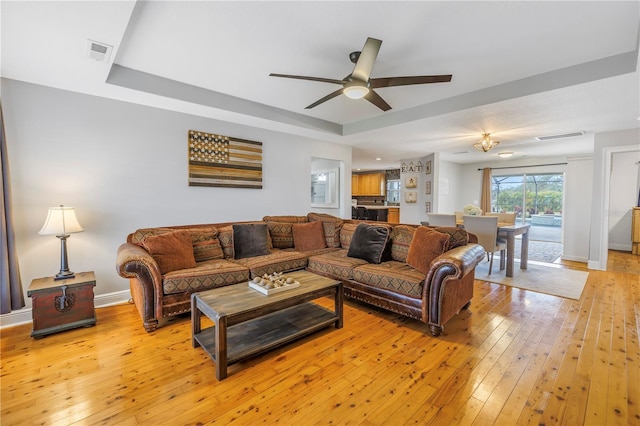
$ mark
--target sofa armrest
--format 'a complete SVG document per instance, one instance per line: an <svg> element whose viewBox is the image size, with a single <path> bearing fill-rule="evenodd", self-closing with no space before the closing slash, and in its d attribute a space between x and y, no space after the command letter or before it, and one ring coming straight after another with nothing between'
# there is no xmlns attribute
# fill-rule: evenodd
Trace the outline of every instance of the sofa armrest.
<svg viewBox="0 0 640 426"><path fill-rule="evenodd" d="M427 283L429 280L429 275L433 273L435 274L442 266L453 266L452 278L461 278L476 267L479 262L483 260L485 253L484 249L479 245L474 243L470 243L463 246L460 246L450 250L439 256L432 261L427 277Z"/></svg>
<svg viewBox="0 0 640 426"><path fill-rule="evenodd" d="M121 277L132 279L131 283L140 287L134 292L142 295L141 300L136 300L135 295L132 295L145 324L145 329L156 328L158 317L157 312L161 312L160 301L162 294L162 276L156 262L150 254L143 248L132 243L124 243L118 249L116 263L116 270Z"/></svg>
<svg viewBox="0 0 640 426"><path fill-rule="evenodd" d="M454 313L467 306L472 296L473 284L473 272L477 264L484 259L485 252L481 245L475 244L468 244L450 250L434 259L427 274L423 288L423 321L429 324L433 335L439 335L442 330L442 326Z"/></svg>

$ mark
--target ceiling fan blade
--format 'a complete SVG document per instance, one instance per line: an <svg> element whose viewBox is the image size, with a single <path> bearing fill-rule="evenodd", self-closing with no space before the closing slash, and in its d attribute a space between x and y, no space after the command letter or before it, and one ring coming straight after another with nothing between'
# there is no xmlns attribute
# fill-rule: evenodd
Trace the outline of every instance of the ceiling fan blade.
<svg viewBox="0 0 640 426"><path fill-rule="evenodd" d="M286 78L306 80L322 82L337 84L341 84L340 85L344 84L344 81L335 79L332 79L317 77L302 76L294 75L279 74L271 73L269 76Z"/></svg>
<svg viewBox="0 0 640 426"><path fill-rule="evenodd" d="M352 77L356 79L364 82L368 81L378 54L382 41L380 40L368 37L353 70Z"/></svg>
<svg viewBox="0 0 640 426"><path fill-rule="evenodd" d="M375 88L422 84L445 82L450 82L452 78L452 75L433 75L431 76L414 76L400 77L378 78L374 78L370 80L370 87Z"/></svg>
<svg viewBox="0 0 640 426"><path fill-rule="evenodd" d="M342 94L343 89L342 88L335 91L315 102L306 107L305 109L310 109L315 107L333 98Z"/></svg>
<svg viewBox="0 0 640 426"><path fill-rule="evenodd" d="M373 90L370 90L369 92L364 98L375 105L379 108L384 111L387 111L391 109L391 106L377 93Z"/></svg>

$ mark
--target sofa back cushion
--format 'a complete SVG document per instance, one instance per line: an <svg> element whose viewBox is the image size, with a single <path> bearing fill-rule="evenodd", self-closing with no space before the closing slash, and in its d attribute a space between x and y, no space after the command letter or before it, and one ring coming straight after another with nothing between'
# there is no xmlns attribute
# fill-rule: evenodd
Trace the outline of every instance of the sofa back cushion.
<svg viewBox="0 0 640 426"><path fill-rule="evenodd" d="M406 225L397 225L394 226L390 236L391 242L391 259L397 261L402 262L406 262L407 257L410 245L417 227Z"/></svg>
<svg viewBox="0 0 640 426"><path fill-rule="evenodd" d="M449 235L441 233L431 228L420 226L416 230L412 239L407 257L407 264L422 273L427 274L431 263L434 259L442 254L448 249Z"/></svg>
<svg viewBox="0 0 640 426"><path fill-rule="evenodd" d="M340 231L340 247L344 249L348 250L354 233L357 227L358 223L344 223Z"/></svg>
<svg viewBox="0 0 640 426"><path fill-rule="evenodd" d="M466 230L460 228L454 227L434 227L435 230L449 236L448 250L461 246L463 246L469 243L469 236Z"/></svg>
<svg viewBox="0 0 640 426"><path fill-rule="evenodd" d="M307 217L308 216L283 215L278 216L264 216L263 219L264 222L270 222L291 223L306 223L309 221Z"/></svg>
<svg viewBox="0 0 640 426"><path fill-rule="evenodd" d="M272 238L273 247L281 249L292 248L294 247L294 242L293 227L294 223L288 222L274 222L270 221L266 222L271 240Z"/></svg>
<svg viewBox="0 0 640 426"><path fill-rule="evenodd" d="M188 231L176 231L155 235L149 235L140 243L152 256L158 265L161 274L165 274L172 271L189 268L192 268L196 266L191 236Z"/></svg>
<svg viewBox="0 0 640 426"><path fill-rule="evenodd" d="M294 243L295 249L299 251L307 251L323 249L327 247L324 232L324 228L322 222L316 221L317 222L301 223L292 224Z"/></svg>
<svg viewBox="0 0 640 426"><path fill-rule="evenodd" d="M233 259L239 259L271 254L268 241L268 228L266 223L252 223L248 224L232 224L233 234Z"/></svg>
<svg viewBox="0 0 640 426"><path fill-rule="evenodd" d="M195 261L198 262L215 259L220 259L224 258L223 251L218 238L218 229L213 226L201 226L203 227L183 228L174 228L164 227L139 229L132 234L130 238L130 242L144 247L142 243L144 239L150 236L156 236L178 231L188 231L191 237Z"/></svg>
<svg viewBox="0 0 640 426"><path fill-rule="evenodd" d="M266 222L269 230L269 234L274 248L285 249L294 247L293 229L292 228L293 224L300 223L307 223L308 221L307 216L280 215L282 216L264 216L262 221Z"/></svg>
<svg viewBox="0 0 640 426"><path fill-rule="evenodd" d="M390 228L387 226L372 225L367 223L361 223L357 225L350 243L347 256L365 260L370 263L381 264L385 250L389 241L390 232Z"/></svg>
<svg viewBox="0 0 640 426"><path fill-rule="evenodd" d="M332 248L339 248L341 245L340 236L340 232L345 220L338 217L322 213L314 213L312 212L307 214L308 222L321 221L323 224L324 231L327 247Z"/></svg>

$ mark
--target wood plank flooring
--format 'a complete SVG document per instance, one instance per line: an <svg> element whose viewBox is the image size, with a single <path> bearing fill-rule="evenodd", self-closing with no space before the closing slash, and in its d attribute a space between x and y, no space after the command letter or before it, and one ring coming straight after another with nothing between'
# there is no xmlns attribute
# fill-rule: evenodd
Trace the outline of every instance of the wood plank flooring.
<svg viewBox="0 0 640 426"><path fill-rule="evenodd" d="M346 302L344 329L328 328L301 341L230 367L228 379L216 381L214 364L201 348L191 348L189 318L176 320L151 334L146 334L133 304L98 309L96 327L66 331L37 340L30 338L31 324L2 329L0 373L1 425L141 425L258 424L315 425L340 424L383 425L419 424L462 425L595 425L640 424L640 256L611 251L607 272L591 271L581 299L575 301L476 280L472 306L448 323L441 338L430 337L427 325L351 301ZM564 267L586 270L586 264L560 261ZM331 300L323 298L322 303L330 307Z"/></svg>

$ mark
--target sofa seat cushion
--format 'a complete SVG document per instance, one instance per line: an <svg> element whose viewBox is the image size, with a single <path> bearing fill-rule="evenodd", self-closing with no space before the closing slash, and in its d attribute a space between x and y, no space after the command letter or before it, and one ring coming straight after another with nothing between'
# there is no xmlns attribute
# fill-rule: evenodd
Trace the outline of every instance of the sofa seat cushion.
<svg viewBox="0 0 640 426"><path fill-rule="evenodd" d="M214 259L197 263L196 267L169 272L163 276L163 290L165 294L172 294L190 292L196 292L233 284L249 280L249 269L236 263L222 259Z"/></svg>
<svg viewBox="0 0 640 426"><path fill-rule="evenodd" d="M353 269L358 266L368 263L364 260L347 256L348 251L345 249L340 249L332 252L310 257L308 263L307 270L318 273L318 274L331 277L342 280L353 278Z"/></svg>
<svg viewBox="0 0 640 426"><path fill-rule="evenodd" d="M421 298L425 278L425 274L422 273L402 262L394 261L387 261L380 264L367 264L356 267L353 272L353 280L357 281L361 283L395 292L416 298Z"/></svg>
<svg viewBox="0 0 640 426"><path fill-rule="evenodd" d="M292 251L298 253L304 254L307 258L314 256L320 255L322 254L334 252L340 250L339 248L331 248L325 247L325 248L310 250L301 251L294 249L285 249L285 251Z"/></svg>
<svg viewBox="0 0 640 426"><path fill-rule="evenodd" d="M266 274L271 274L275 272L286 272L303 269L307 266L307 256L302 253L294 251L274 249L270 254L248 258L229 260L235 263L249 269L252 278Z"/></svg>

